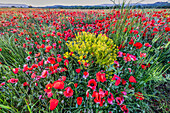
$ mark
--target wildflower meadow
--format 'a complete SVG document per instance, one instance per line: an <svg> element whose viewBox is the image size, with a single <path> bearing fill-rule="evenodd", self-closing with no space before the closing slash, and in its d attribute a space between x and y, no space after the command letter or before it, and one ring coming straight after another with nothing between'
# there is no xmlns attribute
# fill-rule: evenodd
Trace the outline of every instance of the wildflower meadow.
<svg viewBox="0 0 170 113"><path fill-rule="evenodd" d="M169 90L170 46L170 16L169 9L132 9L125 8L120 9L96 10L43 9L29 8L1 8L0 11L0 113L7 113L90 113L163 113L169 112L169 98L168 94Z"/></svg>

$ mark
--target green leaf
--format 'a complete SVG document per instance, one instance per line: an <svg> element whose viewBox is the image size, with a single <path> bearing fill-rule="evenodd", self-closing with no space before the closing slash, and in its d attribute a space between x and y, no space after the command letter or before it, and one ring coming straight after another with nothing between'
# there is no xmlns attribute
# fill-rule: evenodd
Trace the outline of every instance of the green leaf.
<svg viewBox="0 0 170 113"><path fill-rule="evenodd" d="M27 104L28 109L30 113L32 113L32 112L26 100L27 99L24 99L26 104Z"/></svg>
<svg viewBox="0 0 170 113"><path fill-rule="evenodd" d="M11 110L15 112L16 111L12 108L11 107L0 104L0 108L5 108L3 109Z"/></svg>

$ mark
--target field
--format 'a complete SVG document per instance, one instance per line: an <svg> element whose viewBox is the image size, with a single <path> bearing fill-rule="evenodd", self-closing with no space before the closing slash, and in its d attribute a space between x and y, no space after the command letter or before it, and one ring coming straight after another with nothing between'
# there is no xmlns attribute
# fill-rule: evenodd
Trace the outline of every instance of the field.
<svg viewBox="0 0 170 113"><path fill-rule="evenodd" d="M170 67L170 23L170 9L124 9L102 10L77 10L35 9L1 8L0 11L0 112L5 113L42 113L87 113L149 113L162 113L169 112L170 105L168 91L169 93Z"/></svg>

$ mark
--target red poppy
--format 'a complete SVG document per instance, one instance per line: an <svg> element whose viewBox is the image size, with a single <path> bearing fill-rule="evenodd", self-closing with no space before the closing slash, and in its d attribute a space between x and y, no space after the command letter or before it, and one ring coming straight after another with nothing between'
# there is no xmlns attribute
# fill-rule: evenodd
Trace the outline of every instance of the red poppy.
<svg viewBox="0 0 170 113"><path fill-rule="evenodd" d="M57 57L61 58L61 54L57 54Z"/></svg>
<svg viewBox="0 0 170 113"><path fill-rule="evenodd" d="M134 61L136 61L137 60L135 55L127 54L128 58L129 57Z"/></svg>
<svg viewBox="0 0 170 113"><path fill-rule="evenodd" d="M55 70L56 69L59 67L59 63L58 63L53 66Z"/></svg>
<svg viewBox="0 0 170 113"><path fill-rule="evenodd" d="M23 47L24 48L26 48L26 44L24 42Z"/></svg>
<svg viewBox="0 0 170 113"><path fill-rule="evenodd" d="M139 42L137 42L133 45L137 48L135 49L140 49L143 45Z"/></svg>
<svg viewBox="0 0 170 113"><path fill-rule="evenodd" d="M103 73L100 72L96 73L96 76L97 82L101 82L99 81L103 82L106 81L105 74L106 73L101 74Z"/></svg>
<svg viewBox="0 0 170 113"><path fill-rule="evenodd" d="M71 97L72 96L74 91L70 88L72 87L67 87L66 89L65 87L64 96L68 97Z"/></svg>
<svg viewBox="0 0 170 113"><path fill-rule="evenodd" d="M57 32L57 35L59 36L63 35L59 32Z"/></svg>
<svg viewBox="0 0 170 113"><path fill-rule="evenodd" d="M65 71L69 70L65 67L62 69Z"/></svg>
<svg viewBox="0 0 170 113"><path fill-rule="evenodd" d="M33 69L33 67L28 68L29 71L32 71Z"/></svg>
<svg viewBox="0 0 170 113"><path fill-rule="evenodd" d="M115 85L118 86L120 84L121 80L122 79L118 76L114 74L114 75L112 79L112 80L116 80Z"/></svg>
<svg viewBox="0 0 170 113"><path fill-rule="evenodd" d="M77 97L77 104L79 105L83 104L82 103L83 98L81 97Z"/></svg>
<svg viewBox="0 0 170 113"><path fill-rule="evenodd" d="M154 27L153 32L159 32L159 31L156 27L155 29Z"/></svg>
<svg viewBox="0 0 170 113"><path fill-rule="evenodd" d="M16 68L14 69L11 70L15 73L13 74L17 74L19 70L18 68Z"/></svg>
<svg viewBox="0 0 170 113"><path fill-rule="evenodd" d="M88 81L88 83L87 87L89 87L93 90L95 90L97 85L96 81L93 79L92 79Z"/></svg>
<svg viewBox="0 0 170 113"><path fill-rule="evenodd" d="M134 34L138 34L139 32L136 30L133 31Z"/></svg>
<svg viewBox="0 0 170 113"><path fill-rule="evenodd" d="M122 57L123 53L124 52L119 51L118 53L118 57Z"/></svg>
<svg viewBox="0 0 170 113"><path fill-rule="evenodd" d="M84 73L83 71L83 78L85 78L86 79L89 75L89 73L85 71Z"/></svg>
<svg viewBox="0 0 170 113"><path fill-rule="evenodd" d="M145 46L147 47L151 47L153 46L148 43L145 43Z"/></svg>
<svg viewBox="0 0 170 113"><path fill-rule="evenodd" d="M53 93L51 92L47 92L48 99L49 98L53 96Z"/></svg>
<svg viewBox="0 0 170 113"><path fill-rule="evenodd" d="M127 105L120 105L121 109L124 113L129 113L129 111L127 107L125 106Z"/></svg>
<svg viewBox="0 0 170 113"><path fill-rule="evenodd" d="M75 83L74 85L76 89L78 85L78 84L79 83Z"/></svg>
<svg viewBox="0 0 170 113"><path fill-rule="evenodd" d="M62 76L62 81L65 81L66 80L66 76Z"/></svg>
<svg viewBox="0 0 170 113"><path fill-rule="evenodd" d="M132 76L130 76L129 81L130 82L137 83L135 78Z"/></svg>
<svg viewBox="0 0 170 113"><path fill-rule="evenodd" d="M63 56L63 59L66 59L68 57Z"/></svg>
<svg viewBox="0 0 170 113"><path fill-rule="evenodd" d="M64 63L65 66L69 65L69 60L65 60Z"/></svg>
<svg viewBox="0 0 170 113"><path fill-rule="evenodd" d="M165 27L165 31L168 32L170 31L170 27Z"/></svg>
<svg viewBox="0 0 170 113"><path fill-rule="evenodd" d="M146 57L146 53L141 53L140 51L140 57Z"/></svg>
<svg viewBox="0 0 170 113"><path fill-rule="evenodd" d="M52 48L52 46L47 46L45 52L49 52Z"/></svg>
<svg viewBox="0 0 170 113"><path fill-rule="evenodd" d="M61 62L62 60L62 58L57 57L57 62Z"/></svg>
<svg viewBox="0 0 170 113"><path fill-rule="evenodd" d="M127 57L124 57L125 62L130 61L131 61L131 59L128 55Z"/></svg>
<svg viewBox="0 0 170 113"><path fill-rule="evenodd" d="M146 66L145 65L141 65L141 68L145 70L146 68Z"/></svg>
<svg viewBox="0 0 170 113"><path fill-rule="evenodd" d="M80 73L81 69L76 69L76 72L79 73Z"/></svg>
<svg viewBox="0 0 170 113"><path fill-rule="evenodd" d="M89 96L89 91L87 89L86 94L87 99Z"/></svg>
<svg viewBox="0 0 170 113"><path fill-rule="evenodd" d="M134 43L133 38L132 38L129 43L129 45L133 45Z"/></svg>
<svg viewBox="0 0 170 113"><path fill-rule="evenodd" d="M149 62L146 66L147 68L151 66L151 64Z"/></svg>
<svg viewBox="0 0 170 113"><path fill-rule="evenodd" d="M5 85L5 82L3 82L0 84L0 88Z"/></svg>
<svg viewBox="0 0 170 113"><path fill-rule="evenodd" d="M45 48L45 44L43 44L39 47L41 48Z"/></svg>
<svg viewBox="0 0 170 113"><path fill-rule="evenodd" d="M31 76L31 78L35 78L36 76L36 74L34 72Z"/></svg>
<svg viewBox="0 0 170 113"><path fill-rule="evenodd" d="M56 89L64 89L64 82L60 80L58 80L53 83L53 87Z"/></svg>
<svg viewBox="0 0 170 113"><path fill-rule="evenodd" d="M45 78L47 76L48 72L47 70L43 70L42 74L41 75L42 78Z"/></svg>
<svg viewBox="0 0 170 113"><path fill-rule="evenodd" d="M103 104L105 101L105 99L101 99L100 106L100 107L104 105Z"/></svg>
<svg viewBox="0 0 170 113"><path fill-rule="evenodd" d="M129 72L131 72L131 68L128 68Z"/></svg>
<svg viewBox="0 0 170 113"><path fill-rule="evenodd" d="M47 94L47 92L51 92L51 90L53 86L54 85L50 83L45 86L47 88L43 90L46 92Z"/></svg>
<svg viewBox="0 0 170 113"><path fill-rule="evenodd" d="M61 42L63 41L58 41L59 44L63 43Z"/></svg>
<svg viewBox="0 0 170 113"><path fill-rule="evenodd" d="M128 88L132 90L134 89L134 86L133 88L131 84L129 84Z"/></svg>
<svg viewBox="0 0 170 113"><path fill-rule="evenodd" d="M48 37L52 35L51 34L47 34Z"/></svg>
<svg viewBox="0 0 170 113"><path fill-rule="evenodd" d="M112 93L110 93L107 99L108 103L113 105L113 100L115 100Z"/></svg>
<svg viewBox="0 0 170 113"><path fill-rule="evenodd" d="M39 57L41 54L41 52L40 52L36 54L35 53L35 57Z"/></svg>
<svg viewBox="0 0 170 113"><path fill-rule="evenodd" d="M56 49L56 45L58 44L54 43L52 44L54 48L55 49Z"/></svg>
<svg viewBox="0 0 170 113"><path fill-rule="evenodd" d="M54 67L52 66L47 67L51 70L49 71L54 71Z"/></svg>
<svg viewBox="0 0 170 113"><path fill-rule="evenodd" d="M124 95L127 95L127 92L126 91L122 91L120 92Z"/></svg>
<svg viewBox="0 0 170 113"><path fill-rule="evenodd" d="M116 99L117 105L121 105L124 101L124 98L122 97L116 97Z"/></svg>
<svg viewBox="0 0 170 113"><path fill-rule="evenodd" d="M105 97L105 94L102 88L99 89L99 94L101 97L101 98Z"/></svg>
<svg viewBox="0 0 170 113"><path fill-rule="evenodd" d="M35 83L35 86L38 86L38 83Z"/></svg>
<svg viewBox="0 0 170 113"><path fill-rule="evenodd" d="M126 28L122 31L125 32L127 31L127 28Z"/></svg>
<svg viewBox="0 0 170 113"><path fill-rule="evenodd" d="M26 81L25 83L24 81L23 86L29 86L29 85Z"/></svg>
<svg viewBox="0 0 170 113"><path fill-rule="evenodd" d="M52 64L55 64L56 62L54 57L48 57L47 61Z"/></svg>
<svg viewBox="0 0 170 113"><path fill-rule="evenodd" d="M10 79L6 82L11 83L17 83L18 81L18 79L10 78L12 79Z"/></svg>
<svg viewBox="0 0 170 113"><path fill-rule="evenodd" d="M95 97L94 102L96 103L100 103L101 101L101 97L97 91L93 91L92 97Z"/></svg>
<svg viewBox="0 0 170 113"><path fill-rule="evenodd" d="M126 82L123 78L122 80L122 84L125 85L126 83Z"/></svg>
<svg viewBox="0 0 170 113"><path fill-rule="evenodd" d="M105 91L105 96L106 96L110 93L108 91Z"/></svg>
<svg viewBox="0 0 170 113"><path fill-rule="evenodd" d="M70 52L69 55L72 56L73 52Z"/></svg>
<svg viewBox="0 0 170 113"><path fill-rule="evenodd" d="M31 68L38 68L38 64L32 64Z"/></svg>
<svg viewBox="0 0 170 113"><path fill-rule="evenodd" d="M51 99L50 102L50 110L54 110L57 106L59 102L57 99Z"/></svg>

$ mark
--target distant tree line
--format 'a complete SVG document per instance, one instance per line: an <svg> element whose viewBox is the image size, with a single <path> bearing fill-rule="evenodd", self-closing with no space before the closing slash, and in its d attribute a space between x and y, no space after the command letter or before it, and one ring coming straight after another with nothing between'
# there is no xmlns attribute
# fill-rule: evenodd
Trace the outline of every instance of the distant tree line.
<svg viewBox="0 0 170 113"><path fill-rule="evenodd" d="M113 6L66 6L52 7L37 7L40 8L45 8L60 9L114 9L121 8L121 5L117 5ZM140 9L151 8L158 8L156 9L162 8L166 8L164 9L170 8L170 5L160 6L150 6L152 5L148 6L137 5L135 6L127 6L134 9L138 9L136 8ZM18 7L14 6L10 6L13 8L24 8L22 6ZM31 6L31 5L29 6L27 7L29 8L35 8Z"/></svg>
<svg viewBox="0 0 170 113"><path fill-rule="evenodd" d="M88 7L82 6L78 6L74 7L57 7L60 9L109 9L114 7L104 6L92 6Z"/></svg>
<svg viewBox="0 0 170 113"><path fill-rule="evenodd" d="M70 6L66 7L57 7L60 9L114 9L121 8L121 5L117 5L115 6L87 6L89 7L83 6L71 6L69 7ZM165 8L170 8L170 6L155 6L157 7L153 6L144 6L139 5L135 6L127 6L134 9L138 9L136 8L140 9L151 8L156 8L161 9L159 8L163 8L167 9Z"/></svg>
<svg viewBox="0 0 170 113"><path fill-rule="evenodd" d="M135 6L129 6L135 9L137 8L141 9L150 8L163 9L161 8L165 9L170 8L170 6L166 5L168 6L144 6L139 5Z"/></svg>

